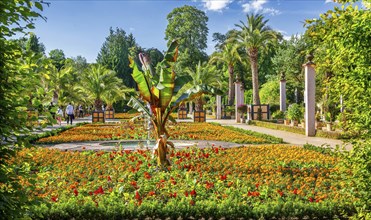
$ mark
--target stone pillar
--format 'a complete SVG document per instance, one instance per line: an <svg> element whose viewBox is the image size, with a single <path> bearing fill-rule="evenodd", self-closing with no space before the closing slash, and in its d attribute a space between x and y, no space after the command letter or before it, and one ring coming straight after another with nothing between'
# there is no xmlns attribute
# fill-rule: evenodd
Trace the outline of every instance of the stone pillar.
<svg viewBox="0 0 371 220"><path fill-rule="evenodd" d="M217 105L216 114L216 119L221 119L222 117L222 99L220 95L217 95L216 98L216 107Z"/></svg>
<svg viewBox="0 0 371 220"><path fill-rule="evenodd" d="M285 112L286 110L286 81L285 79L281 79L280 82L280 111Z"/></svg>
<svg viewBox="0 0 371 220"><path fill-rule="evenodd" d="M242 104L241 101L241 82L237 81L235 83L235 119L237 123L240 123L241 121L240 116L241 118L240 112L239 114L237 107L238 109L238 106Z"/></svg>
<svg viewBox="0 0 371 220"><path fill-rule="evenodd" d="M304 96L305 104L305 126L306 136L315 136L315 68L314 70L315 65L312 61L313 57L313 55L309 55L307 56L308 62L303 65L305 69L305 98Z"/></svg>
<svg viewBox="0 0 371 220"><path fill-rule="evenodd" d="M193 102L189 102L189 114L192 114L193 112Z"/></svg>

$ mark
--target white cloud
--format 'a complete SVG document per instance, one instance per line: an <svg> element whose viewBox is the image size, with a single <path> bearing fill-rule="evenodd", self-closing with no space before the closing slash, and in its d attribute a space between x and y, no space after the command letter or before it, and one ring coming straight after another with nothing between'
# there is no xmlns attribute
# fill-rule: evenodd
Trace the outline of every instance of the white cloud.
<svg viewBox="0 0 371 220"><path fill-rule="evenodd" d="M262 7L267 3L267 0L252 0L251 2L243 4L242 6L243 8L243 12L248 13L250 12L259 13L273 15L277 15L281 13L279 10L272 8L266 8Z"/></svg>
<svg viewBox="0 0 371 220"><path fill-rule="evenodd" d="M325 0L326 5L328 3L333 3L333 0Z"/></svg>
<svg viewBox="0 0 371 220"><path fill-rule="evenodd" d="M135 28L131 27L129 28L130 32L134 32L135 30Z"/></svg>
<svg viewBox="0 0 371 220"><path fill-rule="evenodd" d="M214 11L221 11L227 7L233 0L202 0L203 4L204 2L204 6L207 10Z"/></svg>

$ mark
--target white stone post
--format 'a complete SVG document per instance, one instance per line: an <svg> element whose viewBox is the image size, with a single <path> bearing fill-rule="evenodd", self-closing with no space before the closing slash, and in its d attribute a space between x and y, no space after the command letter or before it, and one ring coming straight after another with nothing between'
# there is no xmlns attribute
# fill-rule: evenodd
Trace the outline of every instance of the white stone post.
<svg viewBox="0 0 371 220"><path fill-rule="evenodd" d="M193 112L193 102L191 102L193 101L189 102L189 114L192 114Z"/></svg>
<svg viewBox="0 0 371 220"><path fill-rule="evenodd" d="M236 83L235 81L235 119L237 123L240 123L241 121L240 117L241 117L240 113L238 111L238 106L243 103L241 103L241 88L240 90L241 86L241 84L238 80Z"/></svg>
<svg viewBox="0 0 371 220"><path fill-rule="evenodd" d="M281 79L280 82L280 111L285 112L286 110L286 81L285 79Z"/></svg>
<svg viewBox="0 0 371 220"><path fill-rule="evenodd" d="M305 98L304 96L305 104L305 126L306 136L315 136L315 68L314 70L315 65L312 61L313 57L313 55L309 55L307 56L308 62L303 65L305 69Z"/></svg>
<svg viewBox="0 0 371 220"><path fill-rule="evenodd" d="M216 98L216 107L217 105L216 113L216 117L217 119L221 119L222 117L222 99L220 95L217 95Z"/></svg>

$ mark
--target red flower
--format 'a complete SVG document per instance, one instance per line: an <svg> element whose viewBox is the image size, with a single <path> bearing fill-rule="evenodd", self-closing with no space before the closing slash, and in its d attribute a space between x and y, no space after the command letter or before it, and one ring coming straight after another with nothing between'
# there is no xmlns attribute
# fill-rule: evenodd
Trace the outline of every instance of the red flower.
<svg viewBox="0 0 371 220"><path fill-rule="evenodd" d="M256 188L257 189L258 189L260 185L261 184L257 183L255 184Z"/></svg>
<svg viewBox="0 0 371 220"><path fill-rule="evenodd" d="M195 197L197 194L195 190L192 190L190 193L190 195Z"/></svg>
<svg viewBox="0 0 371 220"><path fill-rule="evenodd" d="M151 179L151 175L147 172L144 172L144 177L147 179Z"/></svg>
<svg viewBox="0 0 371 220"><path fill-rule="evenodd" d="M94 191L94 195L103 194L104 194L104 192L102 186L101 186L96 190Z"/></svg>
<svg viewBox="0 0 371 220"><path fill-rule="evenodd" d="M154 191L150 191L148 194L148 196L152 196L156 194Z"/></svg>
<svg viewBox="0 0 371 220"><path fill-rule="evenodd" d="M293 191L294 194L297 195L298 195L298 189L296 187Z"/></svg>
<svg viewBox="0 0 371 220"><path fill-rule="evenodd" d="M51 199L53 202L57 202L58 201L58 197L56 196L52 196Z"/></svg>
<svg viewBox="0 0 371 220"><path fill-rule="evenodd" d="M227 179L227 175L225 174L223 175L222 176L221 174L220 179L223 181Z"/></svg>
<svg viewBox="0 0 371 220"><path fill-rule="evenodd" d="M140 195L138 191L136 191L135 194L135 199L139 201L141 200L141 199Z"/></svg>
<svg viewBox="0 0 371 220"><path fill-rule="evenodd" d="M260 195L260 193L256 191L250 192L249 190L248 192L248 196L257 197L261 196Z"/></svg>
<svg viewBox="0 0 371 220"><path fill-rule="evenodd" d="M109 175L107 178L108 182L111 182L111 177Z"/></svg>
<svg viewBox="0 0 371 220"><path fill-rule="evenodd" d="M78 197L78 192L75 188L74 191L73 191L76 197L77 195Z"/></svg>
<svg viewBox="0 0 371 220"><path fill-rule="evenodd" d="M284 195L283 191L279 190L277 190L277 193L279 193L281 197Z"/></svg>
<svg viewBox="0 0 371 220"><path fill-rule="evenodd" d="M214 183L207 181L204 183L206 184L206 188L209 189L214 187Z"/></svg>
<svg viewBox="0 0 371 220"><path fill-rule="evenodd" d="M194 206L195 205L195 201L193 200L191 200L190 203L190 205Z"/></svg>
<svg viewBox="0 0 371 220"><path fill-rule="evenodd" d="M309 199L310 202L314 202L314 200L311 196Z"/></svg>
<svg viewBox="0 0 371 220"><path fill-rule="evenodd" d="M184 193L187 198L189 195L189 194L186 190Z"/></svg>
<svg viewBox="0 0 371 220"><path fill-rule="evenodd" d="M173 177L171 177L170 180L173 185L176 185L177 183Z"/></svg>
<svg viewBox="0 0 371 220"><path fill-rule="evenodd" d="M176 193L171 194L173 193L170 193L170 197L176 198L177 197L177 193L175 192Z"/></svg>
<svg viewBox="0 0 371 220"><path fill-rule="evenodd" d="M135 188L138 188L137 183L136 181L132 181L130 184Z"/></svg>

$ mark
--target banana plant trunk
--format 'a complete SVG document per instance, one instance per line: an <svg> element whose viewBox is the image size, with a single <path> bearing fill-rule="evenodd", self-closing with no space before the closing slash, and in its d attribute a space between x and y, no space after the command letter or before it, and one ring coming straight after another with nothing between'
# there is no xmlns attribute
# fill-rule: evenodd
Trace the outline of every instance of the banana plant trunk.
<svg viewBox="0 0 371 220"><path fill-rule="evenodd" d="M154 151L155 154L157 154L157 164L161 167L165 168L171 165L170 161L168 157L168 150L169 152L168 145L174 147L173 143L167 140L169 137L169 135L165 127L165 123L162 119L163 115L162 116L161 108L156 108L155 111L155 117L157 117L157 120L152 120L152 122L154 126L155 131L156 145Z"/></svg>

